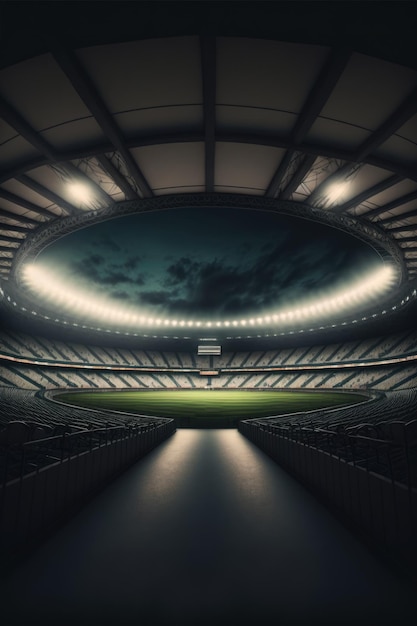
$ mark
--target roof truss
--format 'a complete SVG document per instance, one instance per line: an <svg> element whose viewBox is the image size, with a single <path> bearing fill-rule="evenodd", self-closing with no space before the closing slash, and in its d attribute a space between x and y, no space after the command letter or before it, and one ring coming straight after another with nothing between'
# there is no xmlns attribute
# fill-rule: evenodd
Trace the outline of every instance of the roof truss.
<svg viewBox="0 0 417 626"><path fill-rule="evenodd" d="M62 208L69 214L75 214L77 211L76 207L53 192L28 176L28 175L23 174L16 177L17 181L29 188L58 206Z"/></svg>
<svg viewBox="0 0 417 626"><path fill-rule="evenodd" d="M351 55L347 50L335 50L330 52L326 62L317 80L313 86L307 98L291 134L291 142L294 147L298 146L304 139L329 97L346 66ZM285 174L294 154L294 148L290 148L284 156L269 184L265 194L268 197L276 197Z"/></svg>
<svg viewBox="0 0 417 626"><path fill-rule="evenodd" d="M151 197L153 193L147 181L127 148L121 132L115 122L98 93L91 80L73 52L61 50L54 52L54 58L70 81L80 97L91 112L106 136L115 148L121 155L129 172L143 197Z"/></svg>
<svg viewBox="0 0 417 626"><path fill-rule="evenodd" d="M382 144L402 126L413 116L417 113L417 87L409 95L387 120L366 140L362 144L355 154L355 160L360 161L365 157L372 152Z"/></svg>
<svg viewBox="0 0 417 626"><path fill-rule="evenodd" d="M15 204L24 208L39 215L46 217L49 219L53 219L57 217L54 213L46 209L32 203L3 189L0 189L0 198L4 199L11 203ZM19 219L20 216L16 216L15 219Z"/></svg>
<svg viewBox="0 0 417 626"><path fill-rule="evenodd" d="M332 210L338 213L344 212L354 207L358 206L367 199L376 195L397 184L403 180L402 176L398 174L394 174L394 175L388 178L365 190L361 193L342 204L335 206Z"/></svg>

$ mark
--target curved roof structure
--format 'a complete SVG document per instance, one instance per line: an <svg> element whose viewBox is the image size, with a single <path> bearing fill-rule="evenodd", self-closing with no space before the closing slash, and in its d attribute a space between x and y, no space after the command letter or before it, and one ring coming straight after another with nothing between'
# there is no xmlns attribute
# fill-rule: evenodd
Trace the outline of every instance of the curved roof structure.
<svg viewBox="0 0 417 626"><path fill-rule="evenodd" d="M376 242L381 241L398 268L397 285L400 293L412 292L417 274L417 72L414 37L406 38L410 32L409 3L196 3L91 3L43 3L35 8L28 3L5 3L2 7L5 32L0 50L0 275L5 291L19 285L19 262L45 231L60 232L70 220L78 222L110 212L116 215L129 205L141 210L182 202L214 204L298 206L350 225ZM73 196L72 183L89 185L90 198Z"/></svg>

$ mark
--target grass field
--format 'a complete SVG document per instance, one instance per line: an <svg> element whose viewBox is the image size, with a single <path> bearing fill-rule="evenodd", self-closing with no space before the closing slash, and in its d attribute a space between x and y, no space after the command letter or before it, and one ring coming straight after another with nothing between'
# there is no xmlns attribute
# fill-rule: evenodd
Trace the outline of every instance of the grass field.
<svg viewBox="0 0 417 626"><path fill-rule="evenodd" d="M177 425L181 427L234 427L240 419L262 417L357 403L366 400L364 395L345 392L323 391L291 391L205 390L153 390L151 391L107 391L69 392L54 397L58 400L78 406L99 409L108 409L139 414L176 418Z"/></svg>

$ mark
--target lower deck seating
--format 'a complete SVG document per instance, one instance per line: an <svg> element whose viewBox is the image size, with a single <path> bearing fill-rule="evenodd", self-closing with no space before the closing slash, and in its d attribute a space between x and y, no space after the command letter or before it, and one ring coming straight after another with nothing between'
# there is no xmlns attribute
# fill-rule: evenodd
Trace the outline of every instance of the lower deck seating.
<svg viewBox="0 0 417 626"><path fill-rule="evenodd" d="M140 430L146 432L172 421L168 419L133 415L102 410L98 411L73 407L50 401L39 392L12 388L0 388L0 482L5 483L28 472L75 454L79 454L98 446L110 443L117 437L122 438Z"/></svg>
<svg viewBox="0 0 417 626"><path fill-rule="evenodd" d="M325 409L303 413L251 420L250 425L272 435L289 438L303 445L314 447L353 464L413 487L417 487L417 389L388 393L369 402L331 410Z"/></svg>

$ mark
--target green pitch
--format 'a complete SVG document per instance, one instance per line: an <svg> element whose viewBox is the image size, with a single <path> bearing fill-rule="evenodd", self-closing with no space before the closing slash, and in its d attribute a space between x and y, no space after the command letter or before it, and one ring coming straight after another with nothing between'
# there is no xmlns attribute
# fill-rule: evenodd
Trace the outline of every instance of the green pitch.
<svg viewBox="0 0 417 626"><path fill-rule="evenodd" d="M105 391L71 392L54 396L57 400L79 406L98 409L108 409L138 414L176 418L177 426L188 427L234 427L240 419L263 417L357 403L368 399L363 395L345 392L323 391L287 391L209 390L155 390L150 391Z"/></svg>

